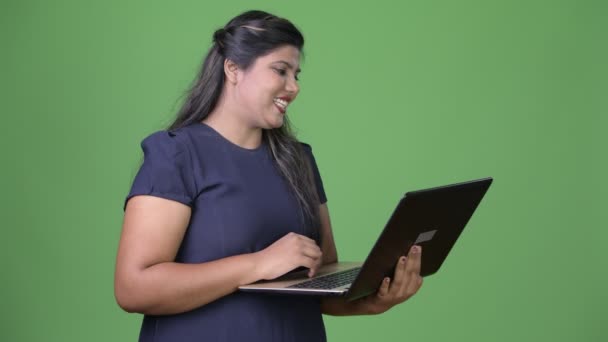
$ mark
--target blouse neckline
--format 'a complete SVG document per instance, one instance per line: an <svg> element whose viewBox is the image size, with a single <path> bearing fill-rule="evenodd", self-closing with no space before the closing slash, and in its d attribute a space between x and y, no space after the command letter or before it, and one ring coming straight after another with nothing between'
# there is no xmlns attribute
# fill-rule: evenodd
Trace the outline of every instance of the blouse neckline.
<svg viewBox="0 0 608 342"><path fill-rule="evenodd" d="M194 124L200 126L213 135L223 140L226 144L231 146L235 149L248 153L255 153L263 151L266 143L263 138L258 147L252 149L243 147L231 141L224 136L219 132L212 127L202 122L198 122L200 123Z"/></svg>

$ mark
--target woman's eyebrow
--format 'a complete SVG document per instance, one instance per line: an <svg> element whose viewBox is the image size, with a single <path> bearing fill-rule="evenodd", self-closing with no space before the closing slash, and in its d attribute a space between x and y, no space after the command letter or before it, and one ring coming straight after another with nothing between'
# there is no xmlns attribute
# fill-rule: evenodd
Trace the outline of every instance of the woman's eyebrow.
<svg viewBox="0 0 608 342"><path fill-rule="evenodd" d="M289 62L282 60L274 62L277 63L282 63L287 65L288 67L288 68L292 69L294 68ZM301 71L301 70L299 67L296 71L296 73L302 72Z"/></svg>

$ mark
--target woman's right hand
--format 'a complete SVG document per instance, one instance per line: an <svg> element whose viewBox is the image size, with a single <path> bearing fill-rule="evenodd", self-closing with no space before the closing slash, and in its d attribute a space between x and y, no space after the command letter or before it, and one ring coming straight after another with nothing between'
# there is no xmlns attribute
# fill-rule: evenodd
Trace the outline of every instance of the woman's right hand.
<svg viewBox="0 0 608 342"><path fill-rule="evenodd" d="M271 280L283 275L292 270L301 266L309 268L308 276L313 277L317 270L322 264L322 254L321 250L314 240L302 235L291 232L287 234L263 250L256 253L258 260L257 264L260 272L260 278L266 280Z"/></svg>

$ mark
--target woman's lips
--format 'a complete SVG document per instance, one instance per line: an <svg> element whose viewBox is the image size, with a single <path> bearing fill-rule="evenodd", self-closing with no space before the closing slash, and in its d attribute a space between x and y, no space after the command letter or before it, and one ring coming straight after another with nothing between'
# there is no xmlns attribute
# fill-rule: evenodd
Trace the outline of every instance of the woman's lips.
<svg viewBox="0 0 608 342"><path fill-rule="evenodd" d="M285 114L286 110L285 112L285 109L284 109L275 103L276 104L274 104L277 109L283 114Z"/></svg>

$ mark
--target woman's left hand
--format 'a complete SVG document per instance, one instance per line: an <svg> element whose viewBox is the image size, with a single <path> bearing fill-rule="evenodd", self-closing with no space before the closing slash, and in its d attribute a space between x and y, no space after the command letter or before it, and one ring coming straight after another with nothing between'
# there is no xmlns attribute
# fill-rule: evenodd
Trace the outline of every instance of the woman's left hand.
<svg viewBox="0 0 608 342"><path fill-rule="evenodd" d="M387 277L383 280L379 289L376 293L363 298L360 303L364 307L364 311L374 314L382 313L394 306L405 301L411 297L418 291L421 286L423 281L420 275L421 259L421 246L413 246L410 250L407 256L402 256L397 263L392 281Z"/></svg>

